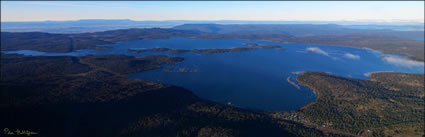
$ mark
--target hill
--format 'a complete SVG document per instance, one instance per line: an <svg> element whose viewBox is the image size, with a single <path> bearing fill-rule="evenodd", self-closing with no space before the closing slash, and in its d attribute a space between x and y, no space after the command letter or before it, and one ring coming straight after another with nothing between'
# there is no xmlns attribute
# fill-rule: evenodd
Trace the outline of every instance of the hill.
<svg viewBox="0 0 425 137"><path fill-rule="evenodd" d="M328 132L339 133L344 133L349 135L362 136L424 136L424 107L424 74L409 74L385 72L386 73L374 73L370 76L372 80L360 80L336 76L321 72L304 72L301 76L297 77L297 81L313 90L317 95L317 99L312 103L295 112L290 113L282 112L273 113L274 117L285 119L292 119Z"/></svg>

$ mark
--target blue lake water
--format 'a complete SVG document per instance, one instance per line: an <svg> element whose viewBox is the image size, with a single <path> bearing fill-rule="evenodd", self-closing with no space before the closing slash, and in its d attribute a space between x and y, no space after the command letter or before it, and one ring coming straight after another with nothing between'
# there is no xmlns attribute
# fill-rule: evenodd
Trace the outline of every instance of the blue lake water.
<svg viewBox="0 0 425 137"><path fill-rule="evenodd" d="M316 96L308 89L299 85L295 80L296 72L307 71L317 71L328 72L336 75L362 79L368 79L366 74L371 72L384 71L412 73L424 73L424 63L404 59L402 55L386 54L368 49L361 49L332 46L301 44L290 44L275 42L257 41L230 39L203 39L181 38L170 38L172 39L152 40L143 40L127 42L122 42L110 45L103 45L114 47L103 51L89 50L82 50L71 53L48 53L24 50L16 51L10 51L7 53L16 53L37 56L57 56L66 55L73 56L115 54L121 54L133 56L156 55L163 55L185 57L184 61L176 64L164 65L162 69L153 70L129 75L130 79L141 79L168 84L179 86L190 90L200 97L206 99L243 108L272 111L277 110L295 110L313 101ZM286 50L270 49L261 49L250 51L211 54L193 53L189 52L185 53L149 52L145 52L140 54L129 52L128 49L168 48L179 49L200 49L246 47L243 43L273 44L282 46ZM179 69L185 69L193 71L191 72L180 72ZM388 56L388 58L382 58L379 56Z"/></svg>
<svg viewBox="0 0 425 137"><path fill-rule="evenodd" d="M342 25L341 27L345 28L354 29L372 30L392 30L401 31L418 30L424 30L424 26L422 25Z"/></svg>
<svg viewBox="0 0 425 137"><path fill-rule="evenodd" d="M424 41L425 41L425 38L416 38L413 40Z"/></svg>

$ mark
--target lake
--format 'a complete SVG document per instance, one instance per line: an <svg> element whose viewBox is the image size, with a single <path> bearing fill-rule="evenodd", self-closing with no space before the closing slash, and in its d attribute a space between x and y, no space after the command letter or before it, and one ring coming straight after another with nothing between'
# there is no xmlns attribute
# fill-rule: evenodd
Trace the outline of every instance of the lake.
<svg viewBox="0 0 425 137"><path fill-rule="evenodd" d="M114 44L101 46L110 46L113 48L101 51L91 50L81 50L70 53L47 53L27 50L11 51L5 52L37 56L60 56L64 55L73 56L119 54L134 56L157 55L179 56L186 58L183 62L176 64L164 65L162 69L153 70L129 75L129 79L141 79L183 87L193 92L198 96L205 99L248 109L272 111L289 110L296 110L303 106L312 102L316 97L313 92L297 83L295 79L299 72L306 71L320 71L342 76L360 79L368 79L367 74L371 72L388 71L394 72L417 73L424 73L424 63L405 59L405 55L387 54L369 49L360 49L344 47L304 44L291 44L275 42L229 39L205 39L183 38L169 38L171 39L151 40L144 40L125 42L121 42ZM175 49L201 49L247 47L244 43L256 43L262 45L269 44L282 46L286 50L272 49L260 49L248 51L208 54L188 52L184 53L152 52L134 53L127 50L132 49L168 48Z"/></svg>
<svg viewBox="0 0 425 137"><path fill-rule="evenodd" d="M416 38L413 40L424 41L425 41L425 38Z"/></svg>

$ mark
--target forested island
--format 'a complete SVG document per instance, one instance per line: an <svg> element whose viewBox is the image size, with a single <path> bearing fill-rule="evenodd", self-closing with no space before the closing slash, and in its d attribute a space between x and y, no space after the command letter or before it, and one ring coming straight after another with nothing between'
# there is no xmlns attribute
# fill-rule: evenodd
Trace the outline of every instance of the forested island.
<svg viewBox="0 0 425 137"><path fill-rule="evenodd" d="M247 51L256 50L256 48L237 48L219 49L193 49L189 50L183 49L178 49L160 48L153 48L151 49L129 49L128 51L136 53L151 52L160 52L177 53L183 53L187 52L200 53L208 54L219 53L236 52Z"/></svg>
<svg viewBox="0 0 425 137"><path fill-rule="evenodd" d="M273 48L278 49L283 49L281 46L277 45L260 45L256 43L245 43L245 45L252 47L262 48L269 49L275 49Z"/></svg>

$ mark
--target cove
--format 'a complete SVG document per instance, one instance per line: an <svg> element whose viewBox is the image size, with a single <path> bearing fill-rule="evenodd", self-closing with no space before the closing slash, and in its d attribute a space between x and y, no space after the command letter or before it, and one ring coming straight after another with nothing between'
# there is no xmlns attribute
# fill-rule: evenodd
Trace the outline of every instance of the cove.
<svg viewBox="0 0 425 137"><path fill-rule="evenodd" d="M411 61L409 65L403 62L405 55L386 54L373 50L321 45L301 44L291 44L276 42L230 39L205 39L183 38L169 38L171 39L149 40L143 40L124 42L108 45L100 45L103 46L109 46L113 48L101 51L91 50L81 50L70 53L48 53L24 50L14 51L8 51L5 53L15 53L36 56L73 56L96 55L119 54L132 56L161 55L184 57L184 61L177 64L164 65L162 69L158 69L129 75L129 79L140 79L184 87L204 99L248 109L269 111L296 110L314 101L316 97L313 92L297 83L295 79L299 72L308 71L316 71L327 72L336 75L360 79L368 79L367 74L371 72L385 71L411 73L424 73L424 63ZM262 45L280 45L285 50L256 48L257 50L208 54L188 52L183 53L151 52L135 53L128 50L135 49L170 48L171 49L199 49L228 48L249 47L244 43L256 43Z"/></svg>

